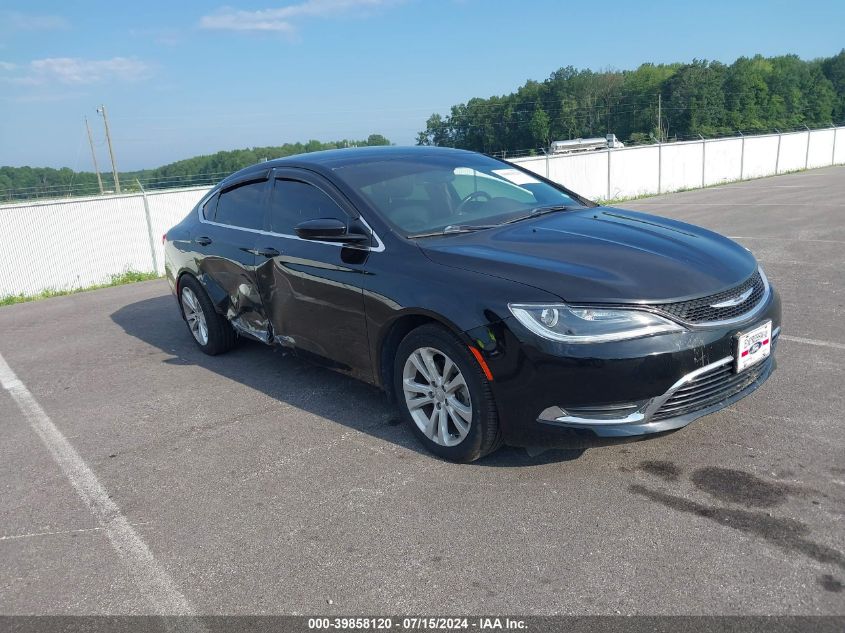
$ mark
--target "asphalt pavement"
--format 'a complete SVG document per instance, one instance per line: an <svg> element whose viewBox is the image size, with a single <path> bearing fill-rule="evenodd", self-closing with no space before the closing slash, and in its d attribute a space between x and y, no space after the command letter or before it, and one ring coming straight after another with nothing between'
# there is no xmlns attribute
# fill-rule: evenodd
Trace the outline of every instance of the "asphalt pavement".
<svg viewBox="0 0 845 633"><path fill-rule="evenodd" d="M472 465L453 465L425 453L378 390L256 343L244 343L227 355L209 358L196 349L165 281L147 282L0 308L0 355L7 362L0 398L0 614L127 614L169 612L208 614L845 614L845 168L839 166L619 204L704 225L734 238L754 251L783 298L784 318L776 374L753 395L680 431L642 441L572 450L504 449Z"/></svg>

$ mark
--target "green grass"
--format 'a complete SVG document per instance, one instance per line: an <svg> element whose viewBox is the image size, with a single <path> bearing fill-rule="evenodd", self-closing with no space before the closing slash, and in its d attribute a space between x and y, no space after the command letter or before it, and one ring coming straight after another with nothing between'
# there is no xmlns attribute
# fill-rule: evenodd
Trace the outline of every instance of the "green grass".
<svg viewBox="0 0 845 633"><path fill-rule="evenodd" d="M81 288L65 289L61 290L57 289L46 289L34 295L28 295L24 294L0 296L0 306L4 306L78 293L87 291L160 278L160 275L154 272L142 272L129 270L123 273L112 275L108 282Z"/></svg>

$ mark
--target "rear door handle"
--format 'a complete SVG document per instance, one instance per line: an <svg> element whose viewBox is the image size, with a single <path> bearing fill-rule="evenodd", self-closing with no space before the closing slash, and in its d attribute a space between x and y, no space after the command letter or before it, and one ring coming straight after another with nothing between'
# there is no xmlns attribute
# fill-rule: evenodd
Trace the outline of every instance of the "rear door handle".
<svg viewBox="0 0 845 633"><path fill-rule="evenodd" d="M196 238L195 238L194 242L199 245L204 246L210 245L213 241L212 239L206 236L201 236Z"/></svg>
<svg viewBox="0 0 845 633"><path fill-rule="evenodd" d="M257 255L263 256L269 258L278 257L281 253L277 249L270 247L266 248L260 248L255 250L254 253Z"/></svg>

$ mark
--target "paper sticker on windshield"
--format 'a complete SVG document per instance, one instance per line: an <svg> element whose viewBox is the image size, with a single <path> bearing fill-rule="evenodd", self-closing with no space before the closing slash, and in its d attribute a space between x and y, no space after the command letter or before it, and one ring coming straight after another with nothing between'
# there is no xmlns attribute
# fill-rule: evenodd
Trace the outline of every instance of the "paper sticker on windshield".
<svg viewBox="0 0 845 633"><path fill-rule="evenodd" d="M540 182L540 181L525 173L516 169L500 169L498 170L492 170L492 172L516 185L535 184Z"/></svg>

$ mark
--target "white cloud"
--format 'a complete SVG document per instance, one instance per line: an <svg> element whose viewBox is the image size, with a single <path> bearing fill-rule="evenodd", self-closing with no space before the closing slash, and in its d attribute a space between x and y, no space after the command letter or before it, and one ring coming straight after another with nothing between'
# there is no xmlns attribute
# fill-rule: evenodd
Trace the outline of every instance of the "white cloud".
<svg viewBox="0 0 845 633"><path fill-rule="evenodd" d="M17 11L0 11L0 23L6 31L23 30L56 30L68 28L70 23L63 17L58 15L40 14L30 14Z"/></svg>
<svg viewBox="0 0 845 633"><path fill-rule="evenodd" d="M113 81L127 82L148 78L152 69L144 62L134 58L115 57L107 60L89 60L78 58L49 58L34 60L23 66L2 62L0 68L4 73L0 78L10 83L25 85L43 85L57 83L69 85L82 85Z"/></svg>
<svg viewBox="0 0 845 633"><path fill-rule="evenodd" d="M295 32L297 19L305 17L332 17L354 10L361 10L395 4L397 0L306 0L300 3L277 8L252 11L237 10L230 7L223 7L214 13L201 17L199 28L248 32L272 32L290 34Z"/></svg>

